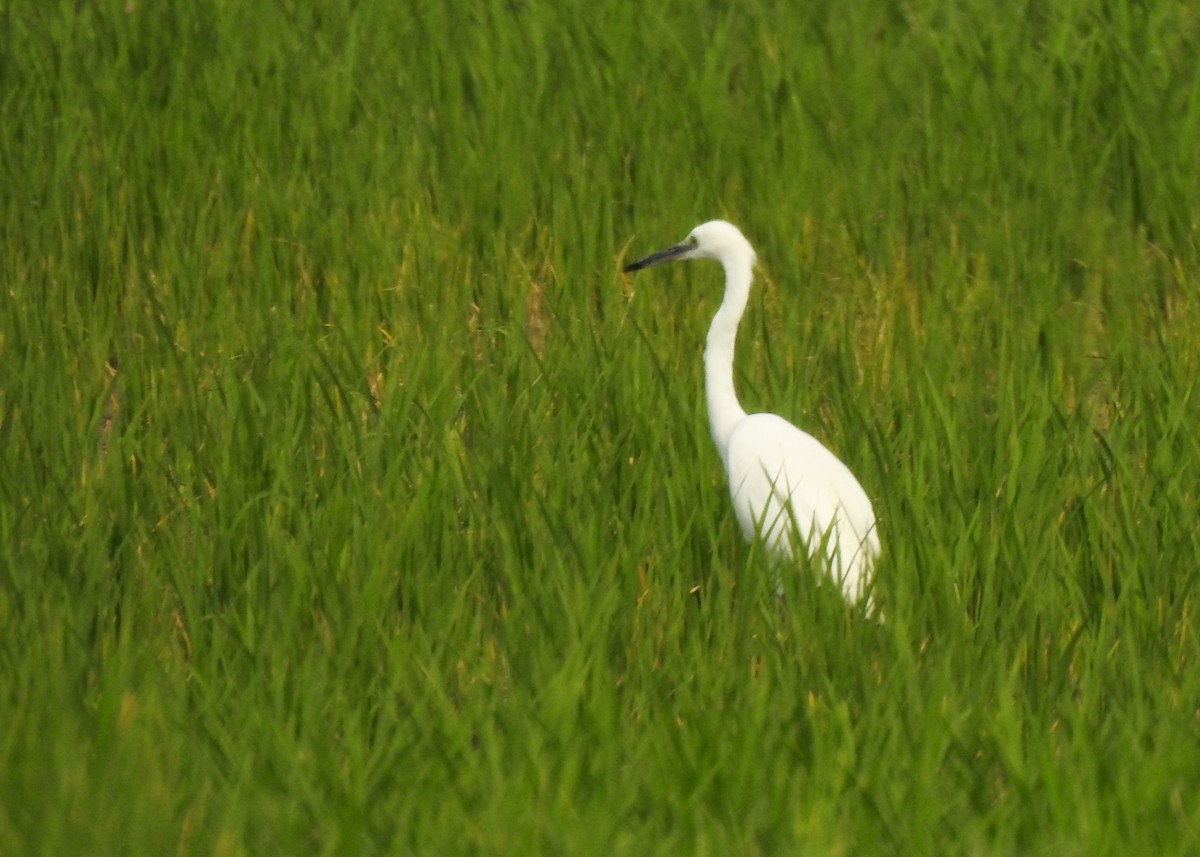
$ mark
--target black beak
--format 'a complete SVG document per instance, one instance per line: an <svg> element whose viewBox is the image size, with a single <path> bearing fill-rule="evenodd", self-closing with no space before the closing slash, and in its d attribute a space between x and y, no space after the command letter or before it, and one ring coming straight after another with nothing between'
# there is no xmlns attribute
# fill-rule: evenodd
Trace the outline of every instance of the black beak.
<svg viewBox="0 0 1200 857"><path fill-rule="evenodd" d="M623 273L629 273L663 262L679 258L694 248L691 244L682 243L652 254L642 259L629 264L623 268Z"/></svg>

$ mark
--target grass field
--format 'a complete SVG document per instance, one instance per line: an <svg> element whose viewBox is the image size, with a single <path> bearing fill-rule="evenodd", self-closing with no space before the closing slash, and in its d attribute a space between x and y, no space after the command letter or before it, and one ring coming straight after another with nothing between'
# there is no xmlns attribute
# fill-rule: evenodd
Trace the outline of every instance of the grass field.
<svg viewBox="0 0 1200 857"><path fill-rule="evenodd" d="M0 13L0 855L1193 855L1200 849L1200 5L1179 1L752 3L299 3L13 0ZM884 550L873 594L887 621L875 623L798 569L780 601L769 561L740 537L704 412L701 353L707 322L721 299L719 267L692 263L625 278L619 268L716 216L740 224L762 263L739 343L738 387L746 409L777 411L815 434L851 466L875 502Z"/></svg>

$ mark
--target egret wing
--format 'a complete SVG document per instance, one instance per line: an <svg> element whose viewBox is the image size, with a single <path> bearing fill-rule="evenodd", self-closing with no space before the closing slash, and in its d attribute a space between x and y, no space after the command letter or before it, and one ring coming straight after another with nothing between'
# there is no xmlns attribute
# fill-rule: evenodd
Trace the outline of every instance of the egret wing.
<svg viewBox="0 0 1200 857"><path fill-rule="evenodd" d="M847 592L857 598L862 580L879 551L873 510L869 498L849 469L816 439L774 414L754 414L741 421L729 440L727 467L735 510L744 533L750 538L759 533L774 552L790 554L796 538L812 553L823 543L833 572Z"/></svg>

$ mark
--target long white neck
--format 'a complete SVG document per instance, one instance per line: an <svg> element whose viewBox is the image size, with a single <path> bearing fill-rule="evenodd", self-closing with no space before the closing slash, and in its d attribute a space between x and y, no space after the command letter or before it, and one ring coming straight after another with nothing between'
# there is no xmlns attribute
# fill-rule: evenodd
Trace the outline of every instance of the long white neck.
<svg viewBox="0 0 1200 857"><path fill-rule="evenodd" d="M705 355L705 378L707 405L712 436L723 461L727 462L727 453L730 437L735 427L746 415L737 398L733 381L733 363L737 329L748 300L752 279L753 252L746 256L739 255L724 261L726 283L724 299L713 319L707 337Z"/></svg>

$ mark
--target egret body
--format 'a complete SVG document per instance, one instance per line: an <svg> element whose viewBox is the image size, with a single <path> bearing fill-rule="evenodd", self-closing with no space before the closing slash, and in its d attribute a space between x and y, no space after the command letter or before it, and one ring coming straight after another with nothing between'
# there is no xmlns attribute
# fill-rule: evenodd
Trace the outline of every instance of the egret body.
<svg viewBox="0 0 1200 857"><path fill-rule="evenodd" d="M871 501L851 471L820 442L778 415L768 413L746 414L733 389L733 363L737 328L748 302L756 254L737 227L720 220L696 226L683 242L625 266L625 273L675 259L712 259L722 264L725 274L725 294L708 331L704 360L707 406L712 436L725 468L736 515L747 539L760 535L773 555L791 556L796 548L804 549L815 559L822 551L828 570L850 601L861 599L880 548Z"/></svg>

